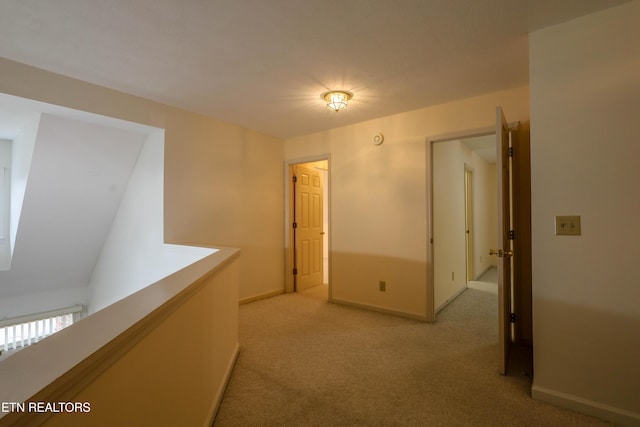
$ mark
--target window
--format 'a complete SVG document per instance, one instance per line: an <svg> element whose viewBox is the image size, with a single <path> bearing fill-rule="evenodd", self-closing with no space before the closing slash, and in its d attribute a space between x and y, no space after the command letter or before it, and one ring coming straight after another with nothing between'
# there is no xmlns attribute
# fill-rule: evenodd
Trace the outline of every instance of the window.
<svg viewBox="0 0 640 427"><path fill-rule="evenodd" d="M10 319L0 321L0 352L4 351L17 350L35 343L73 324L74 318L74 314L81 312L83 307L79 305L74 307Z"/></svg>

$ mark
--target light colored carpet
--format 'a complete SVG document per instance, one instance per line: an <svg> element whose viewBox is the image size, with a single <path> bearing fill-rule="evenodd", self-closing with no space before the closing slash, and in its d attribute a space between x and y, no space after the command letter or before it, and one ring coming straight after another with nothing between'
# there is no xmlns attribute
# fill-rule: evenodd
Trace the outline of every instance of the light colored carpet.
<svg viewBox="0 0 640 427"><path fill-rule="evenodd" d="M466 285L470 288L481 290L492 293L497 296L498 290L498 275L496 266L488 269L484 274L475 281L469 281ZM497 305L497 298L496 303Z"/></svg>
<svg viewBox="0 0 640 427"><path fill-rule="evenodd" d="M498 272L497 267L491 267L486 271L477 279L478 281L492 283L497 284L498 282Z"/></svg>
<svg viewBox="0 0 640 427"><path fill-rule="evenodd" d="M531 399L529 394L530 378L520 375L504 377L497 373L497 357L496 296L491 292L470 288L441 312L437 323L432 325L388 315L332 304L326 301L326 285L303 293L286 294L240 306L240 333L241 351L214 425L219 426L581 426L609 425L604 422Z"/></svg>

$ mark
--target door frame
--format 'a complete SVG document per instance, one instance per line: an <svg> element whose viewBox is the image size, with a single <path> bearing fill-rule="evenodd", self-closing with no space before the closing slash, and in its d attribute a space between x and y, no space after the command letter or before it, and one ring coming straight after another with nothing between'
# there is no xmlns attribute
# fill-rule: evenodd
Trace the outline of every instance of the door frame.
<svg viewBox="0 0 640 427"><path fill-rule="evenodd" d="M530 347L534 345L531 330L531 286L530 282L531 262L531 238L530 215L531 193L526 187L530 184L530 169L526 164L531 161L528 153L529 147L529 127L528 122L513 121L507 124L511 137L516 139L513 146L518 153L512 160L516 159L517 167L515 164L511 175L512 183L516 181L523 186L519 195L512 195L511 203L513 226L519 236L513 243L515 249L520 255L512 267L513 271L512 294L511 308L517 313L523 314L513 328L509 343L522 344ZM489 127L440 135L426 138L427 145L426 154L428 171L426 175L427 181L427 294L427 320L434 323L436 319L434 291L433 200L433 144L448 141L496 134L496 126Z"/></svg>
<svg viewBox="0 0 640 427"><path fill-rule="evenodd" d="M473 204L474 200L473 193L474 189L473 182L473 177L474 171L472 167L465 162L464 167L464 187L465 209L465 234L466 278L467 282L475 280L475 273L473 264L474 252L474 234L473 221L475 213Z"/></svg>
<svg viewBox="0 0 640 427"><path fill-rule="evenodd" d="M328 276L327 280L328 288L328 299L331 300L332 294L332 290L331 279L332 275L331 262L332 253L331 246L331 191L331 158L330 154L322 154L320 155L303 157L299 158L291 159L285 161L284 181L284 215L285 219L284 228L285 252L285 269L284 273L285 281L285 293L295 292L295 281L293 273L295 249L295 245L293 229L294 215L294 195L295 193L293 180L294 168L297 165L326 160L328 165L327 182L327 187L322 190L327 193L327 204L326 208L327 214L328 233L327 237L328 255Z"/></svg>
<svg viewBox="0 0 640 427"><path fill-rule="evenodd" d="M433 238L434 234L433 221L433 160L433 147L435 143L443 143L449 141L492 135L496 133L495 126L475 129L445 134L426 138L427 145L426 154L426 161L428 172L426 175L427 183L426 187L427 193L427 241L427 291L426 318L428 323L435 323L436 319L435 294L434 269L434 251Z"/></svg>

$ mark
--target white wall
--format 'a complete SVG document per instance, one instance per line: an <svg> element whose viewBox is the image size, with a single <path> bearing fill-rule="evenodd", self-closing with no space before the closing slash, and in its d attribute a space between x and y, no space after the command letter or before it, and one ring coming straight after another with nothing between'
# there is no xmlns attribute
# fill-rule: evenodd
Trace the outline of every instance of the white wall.
<svg viewBox="0 0 640 427"><path fill-rule="evenodd" d="M638 195L640 147L640 25L640 1L632 1L624 5L533 33L530 37L532 202L534 377L533 396L616 420L626 425L640 425L640 224L640 199ZM582 236L554 236L554 215L581 215Z"/></svg>
<svg viewBox="0 0 640 427"><path fill-rule="evenodd" d="M490 163L477 156L474 156L473 186L474 232L474 274L476 279L490 268L497 266L497 257L488 255L489 249L499 247L497 243L497 200L496 167L495 163Z"/></svg>
<svg viewBox="0 0 640 427"><path fill-rule="evenodd" d="M87 299L87 286L76 286L59 289L32 291L0 298L0 318L12 318L51 311L86 303Z"/></svg>
<svg viewBox="0 0 640 427"><path fill-rule="evenodd" d="M151 284L215 251L214 249L169 245L164 245L163 232L164 217L163 213L164 175L164 132L156 131L148 136L140 153L125 193L89 283L90 293L88 308L90 314L130 294Z"/></svg>
<svg viewBox="0 0 640 427"><path fill-rule="evenodd" d="M11 258L10 224L11 180L11 162L12 158L11 153L11 141L0 139L0 270L9 269Z"/></svg>
<svg viewBox="0 0 640 427"><path fill-rule="evenodd" d="M433 217L434 259L434 294L436 311L440 309L451 299L466 288L466 263L464 178L465 158L470 157L459 139L454 141L433 143Z"/></svg>
<svg viewBox="0 0 640 427"><path fill-rule="evenodd" d="M0 204L1 208L0 217L0 245L4 245L9 246L9 224L10 214L11 174L11 148L12 144L10 140L6 140L0 139Z"/></svg>
<svg viewBox="0 0 640 427"><path fill-rule="evenodd" d="M290 160L330 154L331 210L331 232L332 252L330 256L332 276L332 295L334 300L371 307L421 319L426 319L428 305L433 305L433 301L428 301L426 285L427 275L427 217L427 138L458 132L466 132L495 126L495 107L502 105L510 120L528 120L528 88L524 87L477 97L382 118L314 134L285 140L285 159ZM385 142L380 146L372 145L372 137L379 133L385 134ZM386 293L378 290L379 280L386 280Z"/></svg>
<svg viewBox="0 0 640 427"><path fill-rule="evenodd" d="M166 243L240 247L242 251L242 261L240 269L240 299L270 293L284 289L284 261L282 248L284 220L283 202L284 198L282 159L283 155L283 141L278 139L211 118L83 82L0 58L0 92L147 125L165 130L164 238Z"/></svg>
<svg viewBox="0 0 640 427"><path fill-rule="evenodd" d="M18 181L16 203L22 199L22 206L14 206L19 213L19 221L10 270L0 271L0 297L1 303L0 317L12 317L32 314L86 303L86 288L125 189L144 139L140 133L129 132L48 113L41 113L33 147L18 138L14 141ZM28 180L21 174L26 168L28 164Z"/></svg>
<svg viewBox="0 0 640 427"><path fill-rule="evenodd" d="M10 213L10 232L9 239L11 247L11 252L13 253L26 187L36 139L38 132L40 117L38 114L32 121L27 123L22 127L21 132L14 140L12 146L11 190Z"/></svg>

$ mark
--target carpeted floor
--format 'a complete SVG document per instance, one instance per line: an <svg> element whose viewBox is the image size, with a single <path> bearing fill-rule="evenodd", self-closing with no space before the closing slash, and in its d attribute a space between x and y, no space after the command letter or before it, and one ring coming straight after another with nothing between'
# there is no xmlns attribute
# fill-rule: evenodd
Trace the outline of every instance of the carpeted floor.
<svg viewBox="0 0 640 427"><path fill-rule="evenodd" d="M530 378L524 375L502 376L497 373L497 301L494 292L471 287L440 312L437 323L432 325L388 315L332 304L326 301L326 286L320 286L303 293L286 294L240 306L240 335L241 351L214 425L223 426L599 426L607 423L531 399L529 394Z"/></svg>

